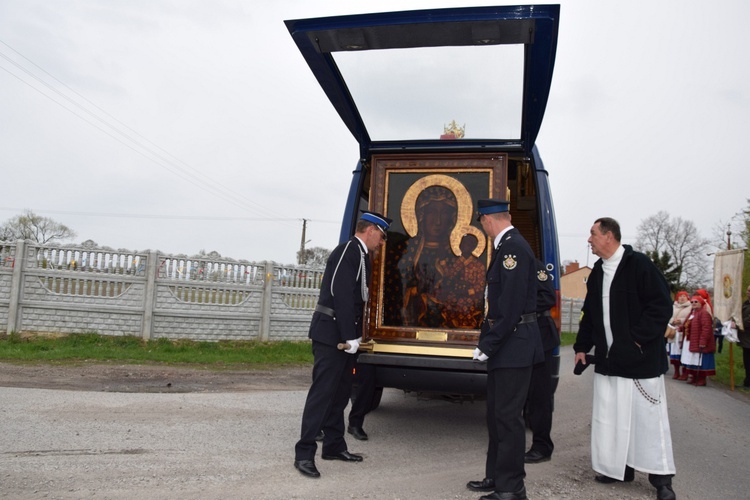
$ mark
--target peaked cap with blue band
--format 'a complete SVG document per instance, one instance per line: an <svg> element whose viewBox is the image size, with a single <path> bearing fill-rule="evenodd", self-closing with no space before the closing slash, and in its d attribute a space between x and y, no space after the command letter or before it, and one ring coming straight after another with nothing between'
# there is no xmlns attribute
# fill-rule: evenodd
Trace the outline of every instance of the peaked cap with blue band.
<svg viewBox="0 0 750 500"><path fill-rule="evenodd" d="M509 208L510 202L508 201L497 199L479 199L477 203L478 212L479 216L484 215L492 214L493 213L508 212Z"/></svg>
<svg viewBox="0 0 750 500"><path fill-rule="evenodd" d="M360 216L360 220L364 220L372 223L382 228L387 231L389 227L392 222L392 219L387 218L380 214L373 212L366 211L362 211L362 215Z"/></svg>

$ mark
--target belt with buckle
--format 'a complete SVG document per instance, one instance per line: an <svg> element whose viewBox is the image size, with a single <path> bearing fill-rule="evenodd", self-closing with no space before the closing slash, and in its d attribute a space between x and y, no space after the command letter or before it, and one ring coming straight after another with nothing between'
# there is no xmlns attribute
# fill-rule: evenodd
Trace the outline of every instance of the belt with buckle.
<svg viewBox="0 0 750 500"><path fill-rule="evenodd" d="M522 324L536 322L537 320L537 315L534 311L533 313L529 313L521 315L520 322L519 320L518 324Z"/></svg>
<svg viewBox="0 0 750 500"><path fill-rule="evenodd" d="M536 322L537 320L537 313L528 313L524 314L520 317L520 321L516 324L522 324ZM491 328L497 320L485 318L485 323L486 321Z"/></svg>

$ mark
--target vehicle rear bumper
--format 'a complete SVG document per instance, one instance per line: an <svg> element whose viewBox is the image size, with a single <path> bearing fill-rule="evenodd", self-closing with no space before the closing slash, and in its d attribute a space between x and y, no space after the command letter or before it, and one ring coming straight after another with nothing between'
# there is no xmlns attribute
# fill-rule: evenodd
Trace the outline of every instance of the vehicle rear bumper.
<svg viewBox="0 0 750 500"><path fill-rule="evenodd" d="M360 353L357 362L371 365L376 367L376 386L381 387L388 387L411 391L482 395L486 395L486 363L482 363L468 359L432 356L419 356L411 355L372 353Z"/></svg>

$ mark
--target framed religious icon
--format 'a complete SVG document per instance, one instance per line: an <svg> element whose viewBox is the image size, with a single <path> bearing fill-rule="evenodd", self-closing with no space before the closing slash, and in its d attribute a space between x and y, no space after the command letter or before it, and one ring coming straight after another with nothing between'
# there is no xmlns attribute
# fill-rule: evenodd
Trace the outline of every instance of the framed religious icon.
<svg viewBox="0 0 750 500"><path fill-rule="evenodd" d="M438 155L373 155L370 208L393 219L384 248L374 258L367 338L400 342L443 342L447 344L476 344L484 312L485 272L491 255L486 237L476 219L476 203L479 198L507 197L507 158L506 154L470 155L453 155L449 157Z"/></svg>

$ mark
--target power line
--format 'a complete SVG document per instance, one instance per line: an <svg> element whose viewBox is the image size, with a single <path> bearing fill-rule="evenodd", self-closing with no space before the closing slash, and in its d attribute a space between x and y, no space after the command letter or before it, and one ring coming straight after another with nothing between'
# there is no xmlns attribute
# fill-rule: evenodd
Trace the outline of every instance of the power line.
<svg viewBox="0 0 750 500"><path fill-rule="evenodd" d="M310 219L267 217L214 216L194 215L141 214L129 214L117 213L74 211L52 210L33 210L34 213L42 214L71 215L91 217L118 218L141 219L185 220L220 221L239 221L262 222L278 222L282 221L287 222L307 220L309 222L313 222L329 224L340 224L341 221ZM0 211L23 212L28 209L24 209L5 207L0 207Z"/></svg>
<svg viewBox="0 0 750 500"><path fill-rule="evenodd" d="M39 83L113 132L108 131L77 112L23 78L4 67L0 66L5 71L37 92L51 100L75 116L119 142L140 155L195 186L243 209L258 213L283 224L289 219L273 215L275 212L235 192L207 176L200 171L166 151L89 100L2 40L2 44L24 59L74 94L104 114L110 120L100 117L90 109L65 94L6 55L0 52L1 57ZM134 134L130 134L110 122L115 122ZM189 169L192 173L184 169Z"/></svg>

